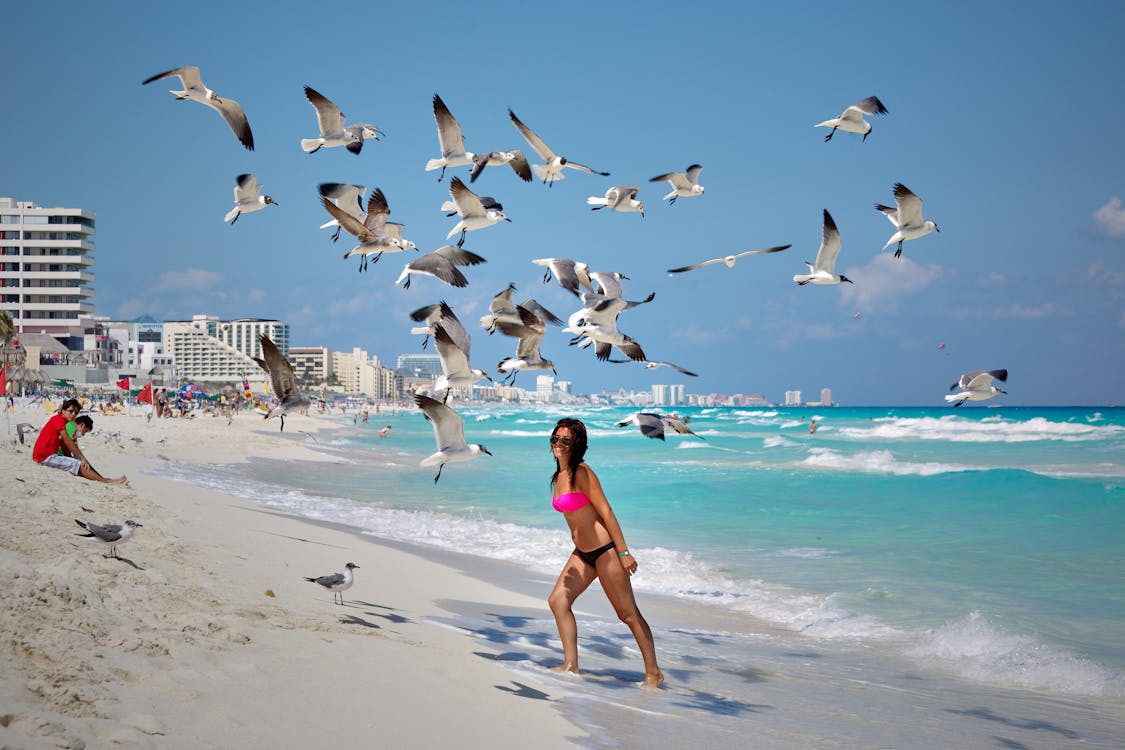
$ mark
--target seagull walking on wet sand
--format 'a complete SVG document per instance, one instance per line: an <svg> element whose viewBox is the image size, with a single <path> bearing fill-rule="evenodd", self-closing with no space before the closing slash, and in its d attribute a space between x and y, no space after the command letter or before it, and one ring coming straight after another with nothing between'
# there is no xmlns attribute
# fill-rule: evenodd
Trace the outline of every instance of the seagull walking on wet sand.
<svg viewBox="0 0 1125 750"><path fill-rule="evenodd" d="M445 171L448 167L466 166L474 163L474 154L465 150L463 135L459 124L439 95L435 93L433 97L433 112L437 127L441 157L429 160L425 167L425 171L441 170L438 181L443 179Z"/></svg>
<svg viewBox="0 0 1125 750"><path fill-rule="evenodd" d="M673 205L679 197L694 197L703 195L705 191L704 187L698 183L698 178L703 166L697 164L692 164L683 172L671 172L659 175L650 179L650 182L668 182L673 190L661 199L669 201L669 205Z"/></svg>
<svg viewBox="0 0 1125 750"><path fill-rule="evenodd" d="M357 155L361 152L365 140L372 139L378 141L382 132L374 125L363 123L344 126L345 117L338 107L326 97L306 84L304 88L306 97L315 108L320 133L319 137L301 140L301 147L307 153L314 153L322 148L327 148L343 146L350 152Z"/></svg>
<svg viewBox="0 0 1125 750"><path fill-rule="evenodd" d="M241 106L236 100L220 97L202 83L199 68L195 66L184 66L157 74L143 81L142 85L172 77L178 77L184 89L170 91L180 100L196 101L214 110L220 114L241 143L249 150L254 150L254 140L248 121Z"/></svg>
<svg viewBox="0 0 1125 750"><path fill-rule="evenodd" d="M502 211L502 204L489 197L479 197L462 182L459 177L454 177L450 184L450 193L456 213L460 216L460 220L449 232L446 239L452 238L455 234L461 233L456 247L462 247L467 232L489 227L501 221L512 222Z"/></svg>
<svg viewBox="0 0 1125 750"><path fill-rule="evenodd" d="M437 400L422 394L415 394L415 403L423 412L426 418L432 423L437 451L421 461L420 466L440 465L434 480L434 484L439 480L445 464L451 462L462 462L472 460L482 453L492 455L484 445L467 443L464 436L464 423L462 418L456 411Z"/></svg>
<svg viewBox="0 0 1125 750"><path fill-rule="evenodd" d="M427 275L438 279L454 287L461 288L468 286L468 280L457 266L477 265L488 262L482 256L454 246L446 245L423 255L407 263L395 283L402 283L405 290L411 286L411 274Z"/></svg>
<svg viewBox="0 0 1125 750"><path fill-rule="evenodd" d="M810 273L794 275L793 280L802 286L811 283L821 285L834 285L842 282L855 283L842 274L837 275L834 268L841 248L840 236L835 223L826 208L823 212L823 224L822 241L814 263L805 262Z"/></svg>
<svg viewBox="0 0 1125 750"><path fill-rule="evenodd" d="M237 176L236 185L233 191L236 206L224 216L224 221L233 225L243 213L248 213L260 210L271 204L279 205L271 196L259 194L263 186L258 184L255 175L247 173Z"/></svg>
<svg viewBox="0 0 1125 750"><path fill-rule="evenodd" d="M303 577L306 581L315 583L332 592L334 604L344 605L343 592L352 586L354 581L353 570L361 567L350 562L345 565L345 571L318 577Z"/></svg>
<svg viewBox="0 0 1125 750"><path fill-rule="evenodd" d="M922 200L901 183L895 183L893 190L896 207L890 207L876 203L875 208L886 216L897 230L884 245L883 251L897 242L897 248L893 257L900 258L904 241L916 239L931 233L940 231L934 222L922 219Z"/></svg>
<svg viewBox="0 0 1125 750"><path fill-rule="evenodd" d="M639 212L644 218L644 203L635 199L640 187L636 185L622 185L609 188L603 197L592 196L587 198L587 204L592 206L591 211L600 210L607 207L617 212Z"/></svg>
<svg viewBox="0 0 1125 750"><path fill-rule="evenodd" d="M279 403L267 412L265 420L277 416L280 421L280 431L284 431L284 418L286 413L292 410L308 407L310 403L309 398L300 392L293 371L292 366L268 335L259 333L259 341L262 351L262 358L254 358L259 366L269 374L275 396Z"/></svg>
<svg viewBox="0 0 1125 750"><path fill-rule="evenodd" d="M690 265L667 270L668 274L681 273L702 268L706 266L722 263L729 268L733 268L737 260L743 257L759 254L766 254L778 252L788 249L791 245L787 245L781 246L776 246L764 249L747 251L711 259Z"/></svg>
<svg viewBox="0 0 1125 750"><path fill-rule="evenodd" d="M944 399L955 407L960 406L968 400L978 401L990 399L998 394L1008 393L992 383L995 381L1006 382L1008 373L1006 369L987 371L977 369L964 374L950 387L951 391L959 387L962 392L944 395Z"/></svg>
<svg viewBox="0 0 1125 750"><path fill-rule="evenodd" d="M509 117L531 147L545 163L533 165L532 169L537 177L548 186L552 186L554 181L565 179L564 169L568 168L591 174L603 176L609 176L609 172L601 172L558 155L533 131L528 127L509 108Z"/></svg>
<svg viewBox="0 0 1125 750"><path fill-rule="evenodd" d="M110 553L105 557L117 558L116 545L124 543L130 539L136 528L142 527L142 524L127 519L121 524L98 525L91 522L75 519L76 524L88 533L77 535L86 538L94 538L99 541L110 545Z"/></svg>
<svg viewBox="0 0 1125 750"><path fill-rule="evenodd" d="M814 127L830 127L831 131L823 138L826 142L831 140L837 129L863 135L864 142L872 130L872 126L864 119L864 115L883 115L889 112L876 96L870 96L846 108L840 116L819 123Z"/></svg>

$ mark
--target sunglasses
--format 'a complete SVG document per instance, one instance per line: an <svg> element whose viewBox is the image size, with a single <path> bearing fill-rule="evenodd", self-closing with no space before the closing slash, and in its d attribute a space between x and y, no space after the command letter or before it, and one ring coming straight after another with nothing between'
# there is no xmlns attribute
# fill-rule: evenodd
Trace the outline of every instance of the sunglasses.
<svg viewBox="0 0 1125 750"><path fill-rule="evenodd" d="M564 447L568 447L572 444L572 439L568 436L564 436L552 435L550 438L550 443L552 446L561 442Z"/></svg>

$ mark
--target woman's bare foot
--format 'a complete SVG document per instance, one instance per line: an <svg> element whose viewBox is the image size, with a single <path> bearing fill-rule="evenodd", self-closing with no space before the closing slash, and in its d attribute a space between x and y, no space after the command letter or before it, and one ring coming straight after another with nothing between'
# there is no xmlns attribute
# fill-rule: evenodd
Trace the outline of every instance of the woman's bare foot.
<svg viewBox="0 0 1125 750"><path fill-rule="evenodd" d="M565 663L549 668L553 671L569 672L575 674L582 674L576 664Z"/></svg>
<svg viewBox="0 0 1125 750"><path fill-rule="evenodd" d="M124 475L116 479L108 480L108 483L129 486L128 478Z"/></svg>
<svg viewBox="0 0 1125 750"><path fill-rule="evenodd" d="M652 674L646 673L643 683L642 683L644 687L658 687L664 683L664 677L662 673L658 671Z"/></svg>

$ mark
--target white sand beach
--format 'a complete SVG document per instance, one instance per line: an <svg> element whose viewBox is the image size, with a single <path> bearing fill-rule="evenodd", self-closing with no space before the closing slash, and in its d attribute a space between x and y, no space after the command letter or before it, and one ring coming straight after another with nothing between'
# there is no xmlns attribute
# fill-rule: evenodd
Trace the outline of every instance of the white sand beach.
<svg viewBox="0 0 1125 750"><path fill-rule="evenodd" d="M347 531L283 516L243 500L164 480L148 469L168 460L229 463L252 455L286 459L328 460L307 447L306 433L333 426L328 419L292 419L285 432L257 417L176 419L148 422L141 416L95 416L95 431L81 441L92 462L106 476L128 475L131 487L103 485L34 464L30 445L15 441L15 424L29 422L40 428L48 415L36 406L9 413L11 430L0 449L6 522L0 532L0 661L0 746L5 748L394 747L575 747L584 737L535 686L517 682L501 664L474 655L475 641L462 631L441 625L443 600L490 602L542 610L544 603L472 578L450 567ZM144 524L112 560L105 544L81 536L75 518L103 524L132 520ZM343 606L333 605L332 593L303 579L342 570L347 561L360 566Z"/></svg>

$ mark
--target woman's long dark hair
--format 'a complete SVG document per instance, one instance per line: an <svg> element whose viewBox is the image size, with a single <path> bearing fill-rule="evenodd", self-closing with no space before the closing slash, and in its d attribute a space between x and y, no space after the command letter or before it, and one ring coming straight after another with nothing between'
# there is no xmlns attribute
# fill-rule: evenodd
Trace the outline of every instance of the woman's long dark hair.
<svg viewBox="0 0 1125 750"><path fill-rule="evenodd" d="M586 429L583 423L579 420L571 418L563 418L558 421L551 433L552 438L560 428L566 428L570 430L571 444L568 456L569 460L567 467L571 482L573 483L578 466L583 462L588 443ZM562 468L556 457L556 470L550 479L550 485L554 487Z"/></svg>

